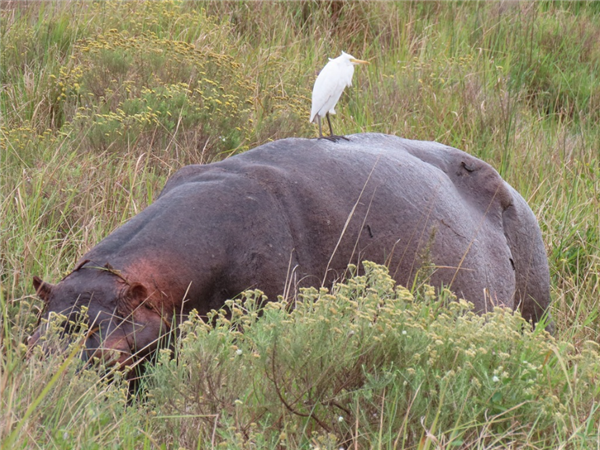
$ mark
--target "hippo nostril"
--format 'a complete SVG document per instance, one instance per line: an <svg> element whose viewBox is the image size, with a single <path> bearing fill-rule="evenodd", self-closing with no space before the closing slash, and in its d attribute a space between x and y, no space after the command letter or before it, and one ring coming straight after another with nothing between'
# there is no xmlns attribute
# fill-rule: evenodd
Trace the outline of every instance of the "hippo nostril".
<svg viewBox="0 0 600 450"><path fill-rule="evenodd" d="M101 360L105 365L110 366L117 366L120 368L130 361L132 356L130 352L120 350L110 349L100 349L102 355Z"/></svg>
<svg viewBox="0 0 600 450"><path fill-rule="evenodd" d="M34 346L39 340L40 338L40 330L38 329L31 335L27 337L27 345L30 347Z"/></svg>

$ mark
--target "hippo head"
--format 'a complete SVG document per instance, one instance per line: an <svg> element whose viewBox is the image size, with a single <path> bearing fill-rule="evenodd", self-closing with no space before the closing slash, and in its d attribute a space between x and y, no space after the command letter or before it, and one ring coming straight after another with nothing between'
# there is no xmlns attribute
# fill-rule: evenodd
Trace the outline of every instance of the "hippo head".
<svg viewBox="0 0 600 450"><path fill-rule="evenodd" d="M172 314L165 313L157 306L152 293L144 284L130 281L107 264L101 267L91 264L87 260L56 285L47 283L34 276L33 285L37 294L45 303L43 318L50 319L54 314L65 318L60 321L61 334L66 335L76 332L78 321L84 320L87 325L85 348L83 352L84 361L96 357L103 360L105 364L123 367L141 359L156 348L159 338L169 331ZM40 343L46 350L50 350L44 340L48 325L48 320L40 320L40 324L28 342L30 349ZM81 314L83 306L86 311L85 315Z"/></svg>

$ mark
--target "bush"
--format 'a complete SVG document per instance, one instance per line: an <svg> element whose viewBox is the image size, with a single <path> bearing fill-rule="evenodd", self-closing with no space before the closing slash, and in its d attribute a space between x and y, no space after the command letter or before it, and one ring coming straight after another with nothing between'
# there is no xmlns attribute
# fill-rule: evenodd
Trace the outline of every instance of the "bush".
<svg viewBox="0 0 600 450"><path fill-rule="evenodd" d="M472 305L444 290L438 296L430 286L414 294L394 284L385 267L366 262L365 273L336 286L332 293L312 288L303 291L293 310L283 301L265 303L260 291L248 292L243 298L228 302L226 310L215 312L208 324L194 314L182 326L182 336L174 354L163 349L148 385L152 411L166 419L161 424L163 438L186 448L226 442L228 448L301 447L309 444L334 449L357 442L364 448L378 442L387 447L407 448L426 442L438 445L465 445L469 443L504 445L527 440L547 445L568 438L576 429L568 416L587 417L588 426L600 419L590 387L597 384L600 365L598 346L590 341L578 355L571 345L557 342L540 328L533 330L519 314L502 307L484 315L474 314ZM578 439L592 438L592 425Z"/></svg>

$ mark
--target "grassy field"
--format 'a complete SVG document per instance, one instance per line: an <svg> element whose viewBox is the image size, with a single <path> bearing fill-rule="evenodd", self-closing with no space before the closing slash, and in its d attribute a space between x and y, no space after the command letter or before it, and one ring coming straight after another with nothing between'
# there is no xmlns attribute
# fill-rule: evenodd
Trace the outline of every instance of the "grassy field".
<svg viewBox="0 0 600 450"><path fill-rule="evenodd" d="M415 448L598 449L600 442L600 2L253 2L146 2L2 1L0 76L0 448L187 448ZM183 165L215 161L282 137L315 137L316 126L308 123L312 84L323 64L343 50L372 63L355 71L354 85L342 97L333 123L338 133L380 132L452 145L489 162L524 196L539 220L550 263L555 336L528 329L519 317L500 309L482 318L469 312L469 305L424 287L412 292L394 286L382 267L369 266L365 276L353 278L333 292L307 291L303 305L292 313L276 302L256 321L260 295L249 292L246 303L231 302L232 318L216 313L214 328L193 317L184 324L175 359L164 349L144 380L145 394L129 400L122 376L81 367L75 341L66 355L24 357L26 337L31 333L42 304L33 294L32 275L56 283L84 252L155 199L168 177Z"/></svg>

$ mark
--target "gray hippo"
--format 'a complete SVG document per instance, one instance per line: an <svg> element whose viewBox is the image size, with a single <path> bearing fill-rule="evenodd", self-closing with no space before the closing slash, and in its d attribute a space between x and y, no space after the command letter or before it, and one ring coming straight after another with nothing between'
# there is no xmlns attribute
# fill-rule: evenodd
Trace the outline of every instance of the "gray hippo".
<svg viewBox="0 0 600 450"><path fill-rule="evenodd" d="M214 164L185 166L170 178L157 200L86 253L71 273L54 286L34 276L33 286L46 305L45 316L54 311L74 315L82 304L88 306L91 325L87 346L88 355L109 357L111 363L130 364L134 354L143 355L153 350L159 337L167 332L173 323L195 308L202 316L247 289L259 288L272 300L282 294L291 296L302 286L330 286L344 277L348 264L367 260L386 265L396 282L407 287L424 275L432 286L447 286L457 295L474 303L477 312L485 312L497 304L520 310L525 319L537 323L549 305L549 272L546 255L537 221L524 199L489 165L457 149L432 142L415 141L382 134L358 134L340 142L291 138L273 142ZM34 345L42 332L40 327L29 340Z"/></svg>

